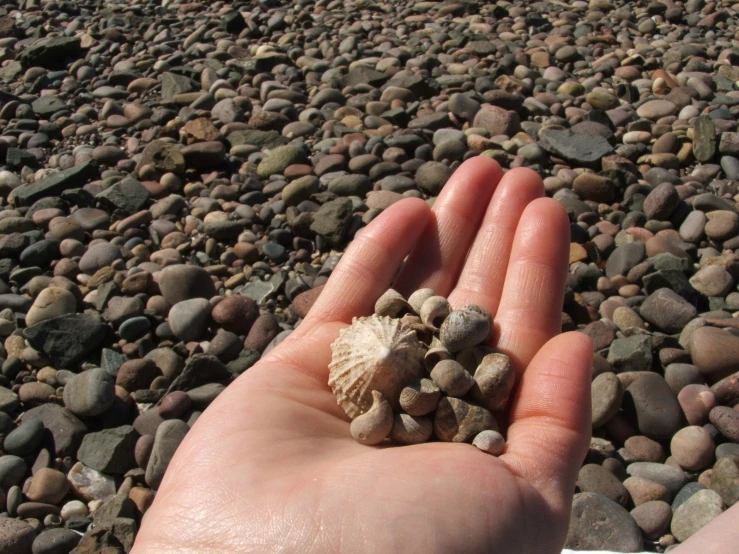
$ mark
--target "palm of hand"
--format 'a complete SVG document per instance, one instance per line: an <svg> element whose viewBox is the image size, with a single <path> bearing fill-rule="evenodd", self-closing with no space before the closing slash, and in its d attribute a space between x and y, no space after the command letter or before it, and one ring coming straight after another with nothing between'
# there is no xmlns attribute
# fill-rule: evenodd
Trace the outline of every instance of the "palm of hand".
<svg viewBox="0 0 739 554"><path fill-rule="evenodd" d="M139 535L133 554L176 552L466 552L556 552L564 542L572 488L589 436L589 341L583 335L567 334L551 339L558 331L569 243L567 217L555 202L542 198L541 180L529 170L513 170L503 177L497 163L480 157L464 164L447 185L431 213L422 201L405 200L387 210L354 240L309 316L286 341L230 386L201 417L176 453ZM407 252L414 249L394 285L405 293L426 285L449 297L454 307L476 302L495 314L497 346L512 357L520 376L511 409L506 453L497 459L469 445L441 443L382 448L359 445L349 436L348 421L326 385L331 342L353 316L369 313L376 298L388 287Z"/></svg>

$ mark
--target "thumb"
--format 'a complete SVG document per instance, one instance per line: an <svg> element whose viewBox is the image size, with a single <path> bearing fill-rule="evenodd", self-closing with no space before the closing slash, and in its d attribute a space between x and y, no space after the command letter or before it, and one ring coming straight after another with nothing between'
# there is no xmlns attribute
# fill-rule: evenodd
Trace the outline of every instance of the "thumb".
<svg viewBox="0 0 739 554"><path fill-rule="evenodd" d="M574 489L577 474L588 448L591 434L590 384L592 357L592 341L585 335L575 331L554 337L540 349L524 372L511 408L506 453L502 458L515 472L538 489L552 507L565 507Z"/></svg>

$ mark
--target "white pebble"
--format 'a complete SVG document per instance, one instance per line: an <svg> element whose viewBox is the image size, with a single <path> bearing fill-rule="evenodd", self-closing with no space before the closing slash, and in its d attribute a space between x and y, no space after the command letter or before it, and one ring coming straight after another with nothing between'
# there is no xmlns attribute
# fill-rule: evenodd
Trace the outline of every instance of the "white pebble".
<svg viewBox="0 0 739 554"><path fill-rule="evenodd" d="M66 521L73 517L86 517L89 513L88 507L82 502L78 500L73 500L68 502L62 506L60 514L62 518Z"/></svg>
<svg viewBox="0 0 739 554"><path fill-rule="evenodd" d="M472 444L481 450L495 456L501 455L505 449L505 439L499 432L491 430L485 430L476 435Z"/></svg>

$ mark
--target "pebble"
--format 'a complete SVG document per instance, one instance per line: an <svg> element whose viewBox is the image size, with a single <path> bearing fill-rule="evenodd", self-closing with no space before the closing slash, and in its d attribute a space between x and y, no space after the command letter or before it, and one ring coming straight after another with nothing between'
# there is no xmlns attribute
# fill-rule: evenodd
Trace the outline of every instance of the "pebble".
<svg viewBox="0 0 739 554"><path fill-rule="evenodd" d="M43 423L37 419L32 419L23 423L6 436L3 445L4 450L9 454L23 457L32 454L39 448L43 439L44 429Z"/></svg>
<svg viewBox="0 0 739 554"><path fill-rule="evenodd" d="M30 524L21 520L4 517L0 519L0 551L11 553L20 553L31 552L32 545L36 536L36 533Z"/></svg>
<svg viewBox="0 0 739 554"><path fill-rule="evenodd" d="M176 303L170 310L168 317L170 328L175 337L185 342L196 341L200 339L205 333L211 311L211 305L209 301L203 298L193 298Z"/></svg>
<svg viewBox="0 0 739 554"><path fill-rule="evenodd" d="M641 531L634 519L625 508L604 496L590 492L576 493L572 506L571 521L565 547L576 550L603 550L608 549L623 552L638 552L642 550L643 542Z"/></svg>
<svg viewBox="0 0 739 554"><path fill-rule="evenodd" d="M115 399L115 385L111 376L99 367L82 372L70 379L64 388L64 406L75 415L87 417L101 414L111 407Z"/></svg>
<svg viewBox="0 0 739 554"><path fill-rule="evenodd" d="M672 534L682 543L723 512L723 503L719 494L711 490L700 490L694 494L686 501L674 511L670 527Z"/></svg>
<svg viewBox="0 0 739 554"><path fill-rule="evenodd" d="M64 473L55 469L43 467L39 469L32 478L31 485L26 493L29 500L48 504L58 504L66 495L69 488L69 484Z"/></svg>
<svg viewBox="0 0 739 554"><path fill-rule="evenodd" d="M646 539L656 540L663 536L669 528L672 517L672 510L670 504L657 500L643 503L631 510L630 514L642 532Z"/></svg>
<svg viewBox="0 0 739 554"><path fill-rule="evenodd" d="M684 469L690 471L699 471L708 467L713 461L715 447L714 442L709 432L704 427L695 425L682 428L673 435L670 445L671 454L674 460Z"/></svg>
<svg viewBox="0 0 739 554"><path fill-rule="evenodd" d="M71 552L81 540L81 536L77 533L69 529L58 528L52 529L43 530L34 540L32 544L32 554L55 554Z"/></svg>
<svg viewBox="0 0 739 554"><path fill-rule="evenodd" d="M177 448L189 430L188 424L176 419L172 419L162 423L157 429L151 453L146 470L146 483L154 489L158 488L166 470Z"/></svg>

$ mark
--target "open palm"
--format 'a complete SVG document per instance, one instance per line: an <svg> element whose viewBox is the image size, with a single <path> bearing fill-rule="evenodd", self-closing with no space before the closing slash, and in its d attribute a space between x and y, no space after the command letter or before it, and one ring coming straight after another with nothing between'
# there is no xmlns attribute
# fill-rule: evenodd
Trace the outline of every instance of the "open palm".
<svg viewBox="0 0 739 554"><path fill-rule="evenodd" d="M560 552L565 537L574 482L589 440L590 340L578 333L558 335L569 251L569 224L564 210L555 201L544 198L541 179L531 170L515 169L503 176L498 163L483 157L465 162L449 181L431 211L423 200L406 199L391 206L354 239L309 315L287 340L227 388L199 419L178 450L142 526L133 553L315 552L534 553ZM473 302L486 308L495 316L495 345L513 359L519 378L508 420L506 453L496 459L467 444L433 443L399 447L360 446L349 435L349 422L327 385L330 344L354 316L371 314L375 299L391 285L407 295L419 287L431 287L458 308ZM400 274L396 271L410 251Z"/></svg>

